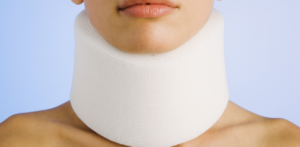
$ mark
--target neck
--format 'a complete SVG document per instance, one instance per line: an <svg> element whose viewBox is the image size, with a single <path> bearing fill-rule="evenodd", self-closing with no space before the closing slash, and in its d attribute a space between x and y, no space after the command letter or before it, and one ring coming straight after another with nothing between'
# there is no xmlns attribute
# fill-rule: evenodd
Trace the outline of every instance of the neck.
<svg viewBox="0 0 300 147"><path fill-rule="evenodd" d="M76 41L74 72L71 93L71 104L77 116L90 128L99 134L115 142L131 146L170 146L184 142L201 134L213 126L216 121L220 118L225 109L228 102L228 91L224 59L224 24L222 14L214 9L206 25L193 37L181 46L169 52L156 54L132 54L121 51L105 40L93 27L89 21L85 11L79 14L75 22L75 35ZM158 138L168 138L161 140Z"/></svg>

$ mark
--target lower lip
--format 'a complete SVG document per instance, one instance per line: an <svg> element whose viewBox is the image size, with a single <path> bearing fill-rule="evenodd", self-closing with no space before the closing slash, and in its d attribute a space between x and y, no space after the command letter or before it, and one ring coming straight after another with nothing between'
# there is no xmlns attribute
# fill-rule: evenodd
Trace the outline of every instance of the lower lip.
<svg viewBox="0 0 300 147"><path fill-rule="evenodd" d="M168 14L172 12L178 8L175 8L164 5L134 5L136 6L129 7L120 11L129 16L141 18L148 17L160 17Z"/></svg>

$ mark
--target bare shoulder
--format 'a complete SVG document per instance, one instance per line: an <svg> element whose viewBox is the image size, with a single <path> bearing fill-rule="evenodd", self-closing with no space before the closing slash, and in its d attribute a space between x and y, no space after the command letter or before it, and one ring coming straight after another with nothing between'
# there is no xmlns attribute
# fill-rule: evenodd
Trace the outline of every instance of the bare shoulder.
<svg viewBox="0 0 300 147"><path fill-rule="evenodd" d="M48 141L56 140L55 139L56 136L53 134L58 134L58 132L57 125L52 125L56 123L49 123L49 122L42 119L33 115L30 115L33 113L25 113L21 114L17 114L13 115L4 121L0 124L0 146L7 146L14 147L23 146L28 147L26 146L31 146L34 144L43 146ZM44 140L44 138L49 138L49 140ZM37 142L39 139L40 143ZM43 142L45 143L41 143L41 141Z"/></svg>
<svg viewBox="0 0 300 147"><path fill-rule="evenodd" d="M71 129L73 128L58 117L62 117L54 113L57 108L52 109L34 112L16 114L11 116L4 121L0 125L0 146L8 146L12 147L23 146L25 147L30 146L47 146L51 144L55 146L59 146L60 142L59 141L59 134L68 135L63 132L74 131L75 133L76 129ZM60 113L61 116L64 113Z"/></svg>
<svg viewBox="0 0 300 147"><path fill-rule="evenodd" d="M41 111L33 112L28 113L16 114L10 117L0 124L0 147L42 147L50 146L61 147L76 147L87 146L92 147L96 146L115 147L126 147L116 143L108 141L107 139L97 134L87 127L76 115L71 107L70 103L68 102L57 107L50 109Z"/></svg>
<svg viewBox="0 0 300 147"><path fill-rule="evenodd" d="M234 117L239 117L238 121L231 121L233 122L231 126L224 129L225 132L229 132L234 135L235 133L239 135L235 137L240 139L240 143L244 144L245 143L249 144L254 143L255 146L260 147L300 147L300 127L287 120L282 118L271 118L260 116L234 104L237 109L234 110L241 112ZM232 114L237 113L233 111ZM242 115L247 117L243 118Z"/></svg>
<svg viewBox="0 0 300 147"><path fill-rule="evenodd" d="M11 126L12 126L21 130L27 129L32 130L39 129L39 127L43 127L43 129L51 128L49 129L54 131L57 127L60 131L61 129L62 128L74 128L83 130L87 131L91 131L85 126L82 125L84 125L82 121L76 117L75 113L73 112L69 102L65 103L53 108L45 110L26 113L22 113L13 115L11 116L0 124L0 128L4 128L4 126L7 128Z"/></svg>
<svg viewBox="0 0 300 147"><path fill-rule="evenodd" d="M285 119L279 118L275 118L277 119L268 119L265 121L264 121L262 125L263 125L265 129L264 133L262 137L262 144L263 144L268 147L281 147L285 146L290 147L300 147L300 128L296 125L289 121Z"/></svg>
<svg viewBox="0 0 300 147"><path fill-rule="evenodd" d="M235 144L240 146L244 146L246 144L251 146L262 147L300 147L300 129L298 126L287 120L282 118L269 118L258 115L244 109L240 107L240 115L248 116L244 118L238 115L234 116L240 118L239 121L232 121L233 124L218 130L224 134L232 136L226 139L228 140L236 140Z"/></svg>
<svg viewBox="0 0 300 147"><path fill-rule="evenodd" d="M278 118L269 118L261 117L260 119L256 119L239 124L220 130L220 134L223 134L225 140L233 143L235 145L228 145L231 146L244 146L267 147L300 147L300 128L286 119Z"/></svg>
<svg viewBox="0 0 300 147"><path fill-rule="evenodd" d="M227 147L300 147L300 128L294 124L287 120L280 118L269 118L258 115L247 110L230 101L227 107L223 114L217 122L208 130L204 133L193 140L183 144L183 147L194 147L198 146L209 147L220 147L218 146Z"/></svg>

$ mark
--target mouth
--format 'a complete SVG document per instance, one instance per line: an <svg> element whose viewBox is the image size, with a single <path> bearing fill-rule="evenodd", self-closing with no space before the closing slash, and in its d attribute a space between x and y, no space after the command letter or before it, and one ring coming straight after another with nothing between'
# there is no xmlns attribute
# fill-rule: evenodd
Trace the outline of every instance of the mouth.
<svg viewBox="0 0 300 147"><path fill-rule="evenodd" d="M123 0L120 4L118 8L118 10L123 10L129 7L131 7L137 5L162 5L174 8L177 8L177 4L172 0Z"/></svg>
<svg viewBox="0 0 300 147"><path fill-rule="evenodd" d="M123 0L121 4L119 5L118 10L120 12L126 15L133 17L143 18L146 17L160 17L168 14L178 9L178 7L176 3L171 0Z"/></svg>

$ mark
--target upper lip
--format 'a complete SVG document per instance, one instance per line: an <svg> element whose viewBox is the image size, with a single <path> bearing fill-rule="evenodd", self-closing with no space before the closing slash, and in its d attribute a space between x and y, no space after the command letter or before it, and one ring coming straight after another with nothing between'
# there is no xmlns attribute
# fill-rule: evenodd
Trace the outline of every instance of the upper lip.
<svg viewBox="0 0 300 147"><path fill-rule="evenodd" d="M167 5L167 6L176 8L177 6L177 4L172 0L123 0L120 4L118 8L120 10L122 10L135 5L144 5L146 4L155 5L153 4L158 5Z"/></svg>

